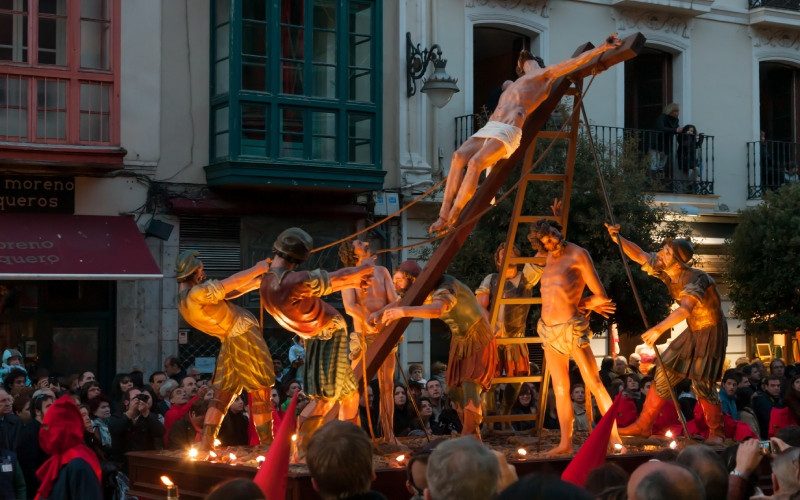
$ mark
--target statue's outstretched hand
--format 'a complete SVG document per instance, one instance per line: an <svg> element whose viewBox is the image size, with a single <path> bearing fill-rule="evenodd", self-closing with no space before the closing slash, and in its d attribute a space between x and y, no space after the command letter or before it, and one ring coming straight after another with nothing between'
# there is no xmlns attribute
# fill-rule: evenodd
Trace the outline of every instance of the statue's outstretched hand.
<svg viewBox="0 0 800 500"><path fill-rule="evenodd" d="M559 217L562 215L563 207L563 203L560 199L556 198L555 198L553 203L550 207L554 216Z"/></svg>
<svg viewBox="0 0 800 500"><path fill-rule="evenodd" d="M618 224L611 225L607 223L603 223L607 229L612 240L616 243L618 243L618 239L620 230L620 225Z"/></svg>
<svg viewBox="0 0 800 500"><path fill-rule="evenodd" d="M605 41L606 45L610 46L611 47L616 47L621 46L622 42L618 37L618 33L614 33L608 37Z"/></svg>
<svg viewBox="0 0 800 500"><path fill-rule="evenodd" d="M616 304L609 298L596 295L593 295L582 300L578 308L588 311L594 312L606 318L607 318L616 311Z"/></svg>
<svg viewBox="0 0 800 500"><path fill-rule="evenodd" d="M658 339L660 337L661 333L651 328L642 334L642 339L644 343L652 347Z"/></svg>
<svg viewBox="0 0 800 500"><path fill-rule="evenodd" d="M382 319L382 324L387 324L403 317L403 313L402 308L397 307L387 309L383 312Z"/></svg>

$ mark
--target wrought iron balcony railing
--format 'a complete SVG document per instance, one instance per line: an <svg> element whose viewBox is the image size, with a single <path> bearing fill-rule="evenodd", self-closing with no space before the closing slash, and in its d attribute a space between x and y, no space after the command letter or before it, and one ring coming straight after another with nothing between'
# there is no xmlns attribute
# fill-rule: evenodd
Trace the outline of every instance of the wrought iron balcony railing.
<svg viewBox="0 0 800 500"><path fill-rule="evenodd" d="M654 181L654 192L709 195L714 194L714 136L706 135L690 138L676 134L670 134L649 130L593 125L589 128L596 143L600 145L598 152L604 160L614 163L620 162L625 151L633 152L636 161ZM455 118L455 149L475 132L477 115L465 115Z"/></svg>
<svg viewBox="0 0 800 500"><path fill-rule="evenodd" d="M784 184L798 183L798 160L800 156L800 143L792 142L766 140L762 142L747 142L747 151L748 199L757 199L762 197L766 191L774 191Z"/></svg>
<svg viewBox="0 0 800 500"><path fill-rule="evenodd" d="M787 10L800 11L800 0L749 0L749 8L752 9L764 7Z"/></svg>

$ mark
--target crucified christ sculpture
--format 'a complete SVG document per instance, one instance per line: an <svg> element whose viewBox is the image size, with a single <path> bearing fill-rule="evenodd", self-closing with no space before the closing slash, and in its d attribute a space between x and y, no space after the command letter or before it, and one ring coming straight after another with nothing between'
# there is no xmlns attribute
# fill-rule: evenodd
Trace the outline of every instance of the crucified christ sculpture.
<svg viewBox="0 0 800 500"><path fill-rule="evenodd" d="M526 50L521 51L517 65L517 72L522 75L504 90L499 99L498 106L489 118L488 123L463 143L453 154L438 219L429 227L431 233L446 231L455 226L462 211L477 189L480 173L496 164L499 160L509 158L520 145L523 125L528 116L547 98L554 83L561 77L579 68L600 54L621 45L621 41L613 34L600 46L565 61L545 68L542 59L534 56Z"/></svg>

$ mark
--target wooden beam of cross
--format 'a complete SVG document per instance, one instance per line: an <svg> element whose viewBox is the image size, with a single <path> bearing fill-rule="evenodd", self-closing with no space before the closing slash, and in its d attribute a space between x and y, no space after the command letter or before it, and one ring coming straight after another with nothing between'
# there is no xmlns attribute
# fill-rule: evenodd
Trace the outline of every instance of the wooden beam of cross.
<svg viewBox="0 0 800 500"><path fill-rule="evenodd" d="M472 231L478 220L476 216L486 209L504 184L532 141L544 125L573 81L579 81L590 75L597 69L603 70L635 57L644 46L645 38L640 32L625 38L619 46L600 55L555 82L547 99L534 111L528 116L524 125L521 145L508 159L499 161L493 168L491 173L479 187L471 201L465 207L459 219L459 226L443 239L425 266L422 272L400 302L400 306L420 306L447 268ZM396 345L412 318L402 318L387 326L382 333L369 347L366 354L366 375L370 380ZM579 47L573 55L578 55L594 47L590 42ZM363 374L362 366L363 358L355 370L360 386Z"/></svg>

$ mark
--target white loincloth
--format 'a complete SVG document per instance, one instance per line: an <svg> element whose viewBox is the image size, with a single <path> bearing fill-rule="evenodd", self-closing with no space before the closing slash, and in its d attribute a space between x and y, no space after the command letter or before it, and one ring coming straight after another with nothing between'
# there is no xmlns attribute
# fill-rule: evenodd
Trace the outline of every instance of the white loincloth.
<svg viewBox="0 0 800 500"><path fill-rule="evenodd" d="M521 128L500 122L494 121L489 121L485 126L473 134L473 137L484 138L492 138L501 141L504 145L506 149L506 154L503 159L509 158L520 145L522 134Z"/></svg>

